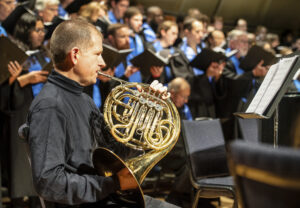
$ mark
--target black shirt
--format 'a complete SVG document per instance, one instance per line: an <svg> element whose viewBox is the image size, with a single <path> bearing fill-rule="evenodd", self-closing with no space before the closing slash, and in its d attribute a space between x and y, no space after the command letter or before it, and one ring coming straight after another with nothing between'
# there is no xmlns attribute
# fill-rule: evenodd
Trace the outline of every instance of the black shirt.
<svg viewBox="0 0 300 208"><path fill-rule="evenodd" d="M34 100L30 108L28 116L29 134L28 138L30 149L32 165L34 185L38 193L46 200L58 203L72 205L99 201L119 189L119 184L115 177L104 177L96 175L83 174L79 174L78 170L82 165L87 166L92 166L92 151L98 145L105 146L113 150L123 158L126 156L126 148L122 144L115 141L105 127L103 116L99 111L90 97L82 92L84 88L76 82L65 77L54 71L49 77L47 82L40 93Z"/></svg>

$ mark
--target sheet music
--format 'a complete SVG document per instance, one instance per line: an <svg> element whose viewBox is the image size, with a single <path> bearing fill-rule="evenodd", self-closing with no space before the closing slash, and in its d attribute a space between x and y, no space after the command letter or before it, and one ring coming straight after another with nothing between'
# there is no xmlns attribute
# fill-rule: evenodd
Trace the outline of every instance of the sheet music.
<svg viewBox="0 0 300 208"><path fill-rule="evenodd" d="M262 83L254 97L246 111L246 113L249 113L256 112L258 105L261 101L262 98L267 90L267 89L275 74L279 66L279 63L272 65L268 71Z"/></svg>
<svg viewBox="0 0 300 208"><path fill-rule="evenodd" d="M289 72L291 67L297 58L297 56L293 56L295 57L281 59L279 63L279 65L273 77L264 94L255 111L255 112L259 114L263 114L266 109L269 105L282 85L287 76Z"/></svg>

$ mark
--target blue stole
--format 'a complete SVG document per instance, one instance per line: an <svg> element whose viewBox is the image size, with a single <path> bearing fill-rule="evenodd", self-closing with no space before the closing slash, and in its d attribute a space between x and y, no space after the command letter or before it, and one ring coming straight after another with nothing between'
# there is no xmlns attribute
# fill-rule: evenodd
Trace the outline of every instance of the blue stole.
<svg viewBox="0 0 300 208"><path fill-rule="evenodd" d="M144 51L144 48L142 40L139 36L136 33L134 37L130 37L130 48L134 50L127 56L127 60L129 60L138 55ZM132 82L142 82L141 74L140 71L137 71L129 77L129 81Z"/></svg>
<svg viewBox="0 0 300 208"><path fill-rule="evenodd" d="M98 108L100 108L102 104L101 94L99 86L100 82L100 81L98 78L97 81L93 86L93 98L94 102Z"/></svg>
<svg viewBox="0 0 300 208"><path fill-rule="evenodd" d="M7 37L7 33L5 29L1 26L1 23L0 26L0 35L5 35L3 36Z"/></svg>
<svg viewBox="0 0 300 208"><path fill-rule="evenodd" d="M298 80L293 80L294 82L295 87L296 87L298 92L300 92L300 81Z"/></svg>
<svg viewBox="0 0 300 208"><path fill-rule="evenodd" d="M239 59L235 56L232 56L230 59L234 65L234 66L236 70L236 74L240 75L244 73L244 70L243 69L239 67L240 63ZM229 48L226 49L226 54L230 52L232 50Z"/></svg>
<svg viewBox="0 0 300 208"><path fill-rule="evenodd" d="M169 66L165 66L164 69L166 73L167 82L171 81L173 77L172 75L171 68ZM155 48L156 52L159 52L164 49L161 45L160 41L157 41L153 43L153 47ZM170 53L173 54L174 54L174 49L172 46L170 49Z"/></svg>
<svg viewBox="0 0 300 208"><path fill-rule="evenodd" d="M195 57L198 54L201 53L201 49L198 45L197 48L197 54L196 54L192 48L188 45L187 40L186 38L183 38L183 42L180 48L185 54L189 61L192 61ZM197 76L197 75L201 75L204 74L204 71L200 69L193 67L194 74Z"/></svg>
<svg viewBox="0 0 300 208"><path fill-rule="evenodd" d="M109 10L108 13L108 17L110 21L112 24L119 23L124 23L124 20L122 19L118 20L115 16L112 10Z"/></svg>
<svg viewBox="0 0 300 208"><path fill-rule="evenodd" d="M187 104L184 104L183 110L186 120L193 120L193 118L190 110Z"/></svg>
<svg viewBox="0 0 300 208"><path fill-rule="evenodd" d="M28 60L30 64L29 72L35 71L39 71L43 68L42 67L38 61L35 56L30 56ZM32 90L34 98L36 96L37 96L43 87L44 83L36 83L38 84L33 84L32 86ZM46 57L44 57L47 63L51 62L50 61L50 58Z"/></svg>
<svg viewBox="0 0 300 208"><path fill-rule="evenodd" d="M146 41L148 42L152 42L156 40L156 35L154 31L152 29L148 23L144 23L142 27L144 28L143 32L145 36Z"/></svg>

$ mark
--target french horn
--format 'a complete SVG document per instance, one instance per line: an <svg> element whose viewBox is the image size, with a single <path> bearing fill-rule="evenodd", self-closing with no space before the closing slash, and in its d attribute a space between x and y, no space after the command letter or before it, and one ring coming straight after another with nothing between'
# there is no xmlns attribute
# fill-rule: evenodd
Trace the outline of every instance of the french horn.
<svg viewBox="0 0 300 208"><path fill-rule="evenodd" d="M104 103L104 120L114 138L128 147L136 150L140 150L142 154L136 157L128 159L124 161L109 149L100 147L93 152L93 164L99 175L112 176L122 169L127 168L137 184L137 188L133 190L124 191L120 191L114 196L120 201L131 204L130 207L145 207L144 196L141 185L146 176L149 172L165 155L169 153L176 143L178 139L180 131L180 118L177 109L170 99L162 99L163 95L151 89L149 85L143 84L138 84L143 88L140 92L136 87L138 83L131 83L105 74L99 71L98 74L119 81L121 84L114 88L110 93Z"/></svg>

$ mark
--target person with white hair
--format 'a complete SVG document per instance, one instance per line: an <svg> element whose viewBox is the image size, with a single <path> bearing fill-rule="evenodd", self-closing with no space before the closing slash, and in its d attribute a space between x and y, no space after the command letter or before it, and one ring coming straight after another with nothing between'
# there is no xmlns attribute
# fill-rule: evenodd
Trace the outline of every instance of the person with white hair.
<svg viewBox="0 0 300 208"><path fill-rule="evenodd" d="M35 10L36 10L38 15L42 18L45 25L47 25L47 23L49 23L53 21L54 17L58 15L58 7L60 3L59 0L36 0L35 6Z"/></svg>

